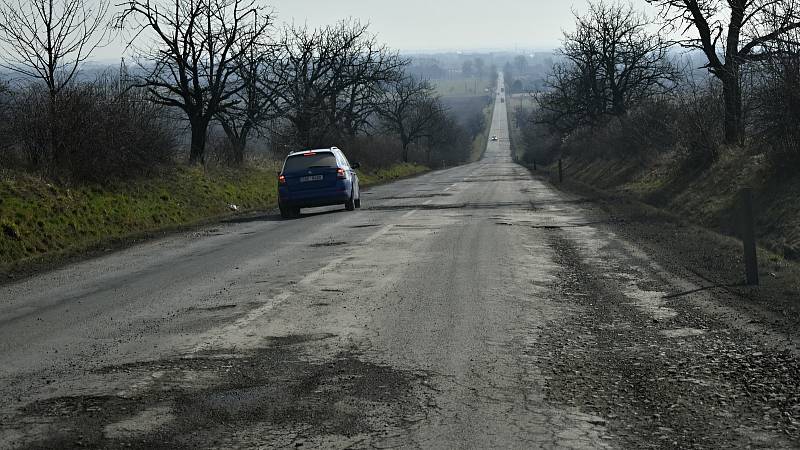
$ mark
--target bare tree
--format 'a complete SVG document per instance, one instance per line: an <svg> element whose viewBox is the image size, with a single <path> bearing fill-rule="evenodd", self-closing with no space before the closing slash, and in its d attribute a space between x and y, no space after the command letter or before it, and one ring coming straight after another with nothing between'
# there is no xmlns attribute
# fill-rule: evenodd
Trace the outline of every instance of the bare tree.
<svg viewBox="0 0 800 450"><path fill-rule="evenodd" d="M475 75L479 78L483 78L484 77L486 73L485 68L485 63L483 59L479 57L477 57L474 61L474 71Z"/></svg>
<svg viewBox="0 0 800 450"><path fill-rule="evenodd" d="M266 88L276 93L275 107L291 125L294 133L292 140L298 145L309 147L324 145L332 126L325 116L325 100L337 94L333 75L339 68L335 56L341 43L336 42L334 30L330 27L310 30L307 26L292 26L285 27L274 54L269 60L270 64L262 81Z"/></svg>
<svg viewBox="0 0 800 450"><path fill-rule="evenodd" d="M241 87L232 97L234 105L219 112L216 117L227 137L232 152L231 156L233 164L242 164L248 141L252 135L261 135L265 130L266 124L277 117L277 112L273 107L276 96L274 91L264 85L261 78L268 65L267 60L270 56L269 44L261 42L251 46L249 51L241 55L237 64L238 70L236 74Z"/></svg>
<svg viewBox="0 0 800 450"><path fill-rule="evenodd" d="M340 56L342 73L338 75L339 79L336 84L341 88L336 98L331 97L328 105L333 115L333 121L340 132L351 138L360 132L368 131L372 124L370 120L378 110L384 87L388 83L402 79L404 67L408 64L408 60L401 58L397 53L390 50L384 45L377 42L375 36L367 35L361 39L354 41L352 46L343 50Z"/></svg>
<svg viewBox="0 0 800 450"><path fill-rule="evenodd" d="M63 165L62 132L57 122L57 101L60 94L73 80L80 67L104 41L107 34L105 19L109 4L107 0L98 0L92 8L87 0L0 0L0 66L18 74L44 83L48 94L46 103L47 117L44 133L46 137L43 147L38 150L43 160L48 159L52 162L51 170Z"/></svg>
<svg viewBox="0 0 800 450"><path fill-rule="evenodd" d="M468 59L469 60L465 60L462 64L462 75L465 77L470 77L473 75L474 69L474 64L472 60Z"/></svg>
<svg viewBox="0 0 800 450"><path fill-rule="evenodd" d="M661 8L661 16L669 27L682 30L686 37L680 42L684 47L700 49L708 60L707 69L722 82L725 115L724 122L724 136L727 144L741 144L744 140L745 134L741 79L741 65L764 58L769 52L769 44L790 37L789 32L800 27L800 3L796 0L644 0ZM689 29L693 29L692 35L687 36Z"/></svg>
<svg viewBox="0 0 800 450"><path fill-rule="evenodd" d="M134 30L134 38L145 33L153 37L152 47L138 49L140 67L145 73L137 84L148 89L155 102L179 109L185 114L191 129L190 163L203 163L208 127L213 118L233 108L239 100L235 97L245 86L240 77L243 57L265 37L270 25L270 14L254 0L155 0L132 0L121 5L125 9L117 18L119 27L128 26Z"/></svg>
<svg viewBox="0 0 800 450"><path fill-rule="evenodd" d="M772 43L769 47L769 56L759 63L757 68L758 82L755 88L753 115L754 133L770 148L766 148L775 168L781 173L794 173L800 162L800 108L800 43L800 28L792 31L786 39Z"/></svg>
<svg viewBox="0 0 800 450"><path fill-rule="evenodd" d="M109 4L107 0L90 1L84 0L0 0L0 66L24 76L43 81L47 87L51 103L62 89L72 81L79 68L104 41L107 34L105 22Z"/></svg>
<svg viewBox="0 0 800 450"><path fill-rule="evenodd" d="M432 87L428 81L408 77L389 84L385 92L385 98L381 107L380 114L386 129L399 137L402 147L402 162L409 162L409 146L432 135L432 128L437 122L442 113L442 106Z"/></svg>
<svg viewBox="0 0 800 450"><path fill-rule="evenodd" d="M514 58L514 64L519 72L520 73L526 73L528 69L528 61L525 55L519 55Z"/></svg>
<svg viewBox="0 0 800 450"><path fill-rule="evenodd" d="M335 25L313 30L306 27L291 26L286 28L267 69L262 79L263 89L276 93L275 108L291 123L294 133L293 140L299 145L307 147L329 145L331 139L344 135L353 136L369 126L369 118L376 112L376 103L381 94L381 84L399 78L400 70L408 63L378 42L368 31L368 27L356 21L344 21Z"/></svg>
<svg viewBox="0 0 800 450"><path fill-rule="evenodd" d="M680 73L672 63L669 56L670 43L659 34L648 32L649 19L629 6L618 3L606 3L602 1L591 4L587 16L576 16L576 31L565 33L563 48L559 49L566 62L555 65L547 83L552 90L540 98L540 105L549 113L544 115L546 121L559 128L566 130L582 125L594 125L607 116L620 116L625 114L631 106L638 104L654 95L665 93L675 88Z"/></svg>

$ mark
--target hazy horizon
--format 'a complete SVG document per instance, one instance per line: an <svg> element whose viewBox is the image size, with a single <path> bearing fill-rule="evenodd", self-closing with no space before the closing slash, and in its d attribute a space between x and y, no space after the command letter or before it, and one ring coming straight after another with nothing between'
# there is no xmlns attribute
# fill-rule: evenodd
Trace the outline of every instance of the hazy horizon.
<svg viewBox="0 0 800 450"><path fill-rule="evenodd" d="M371 24L370 29L390 46L405 53L429 53L439 51L481 51L551 49L558 47L563 29L573 24L573 10L585 10L588 1L576 0L556 2L540 0L521 2L517 0L499 0L492 3L492 8L486 8L486 2L475 0L462 0L457 3L434 2L422 0L407 0L403 2L376 2L368 0L342 0L335 2L276 0L269 3L275 8L278 23L307 23L311 26L320 26L351 17Z"/></svg>
<svg viewBox="0 0 800 450"><path fill-rule="evenodd" d="M493 8L486 8L484 3L477 0L461 0L456 7L449 3L418 0L407 0L403 2L378 2L367 0L341 0L337 2L282 0L261 2L273 9L276 27L288 23L305 23L314 28L352 18L370 24L370 29L382 42L404 54L426 54L448 52L512 52L549 51L559 48L563 30L571 28L574 24L573 11L584 12L589 0L574 0L557 2L538 0L523 2L516 0L500 0L493 2ZM124 43L120 39L105 47L97 50L92 60L96 62L110 62L131 54L124 52ZM642 2L633 4L638 9L647 10L648 6Z"/></svg>

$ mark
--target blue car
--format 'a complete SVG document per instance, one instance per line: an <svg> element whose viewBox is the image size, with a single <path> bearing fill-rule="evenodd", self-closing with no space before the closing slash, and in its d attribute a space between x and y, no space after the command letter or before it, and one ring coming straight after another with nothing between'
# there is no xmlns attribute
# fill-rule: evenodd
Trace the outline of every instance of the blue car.
<svg viewBox="0 0 800 450"><path fill-rule="evenodd" d="M283 218L297 217L300 213L300 208L325 206L341 204L349 211L360 208L360 196L358 178L355 169L359 167L358 163L350 164L342 152L336 146L326 149L321 149L293 152L288 155L278 178L278 197L280 213Z"/></svg>

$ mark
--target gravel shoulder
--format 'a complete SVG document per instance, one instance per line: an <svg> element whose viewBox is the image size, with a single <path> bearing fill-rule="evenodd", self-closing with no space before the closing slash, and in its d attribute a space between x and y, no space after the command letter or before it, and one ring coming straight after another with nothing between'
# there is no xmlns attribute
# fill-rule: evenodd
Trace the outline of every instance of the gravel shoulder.
<svg viewBox="0 0 800 450"><path fill-rule="evenodd" d="M800 265L762 248L758 249L760 285L755 287L743 286L744 270L741 241L692 224L686 218L678 217L620 194L609 193L578 182L570 181L563 184L547 184L565 193L584 199L584 205L603 217L603 221L621 237L639 246L664 268L685 278L714 294L715 301L733 312L732 321L736 321L735 315L739 314L756 324L763 324L784 335L796 351L800 328ZM547 176L534 172L534 176L547 183Z"/></svg>
<svg viewBox="0 0 800 450"><path fill-rule="evenodd" d="M595 228L552 228L549 241L560 267L559 298L576 313L551 323L539 349L550 370L548 377L548 398L557 403L580 406L585 412L608 419L608 429L624 447L699 448L796 448L800 441L800 397L800 366L798 362L796 314L796 267L782 261L769 261L763 275L766 281L761 287L734 286L740 279L739 242L687 224L647 206L570 183L561 193L595 221ZM780 272L779 277L768 274L771 269Z"/></svg>

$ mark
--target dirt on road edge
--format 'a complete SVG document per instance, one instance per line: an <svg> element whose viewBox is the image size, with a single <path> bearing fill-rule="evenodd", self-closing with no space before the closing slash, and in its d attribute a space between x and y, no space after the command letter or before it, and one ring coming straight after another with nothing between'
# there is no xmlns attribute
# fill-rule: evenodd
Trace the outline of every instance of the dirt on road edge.
<svg viewBox="0 0 800 450"><path fill-rule="evenodd" d="M760 286L743 286L744 272L741 241L692 224L687 220L618 193L610 193L579 182L570 180L562 183L552 183L546 172L531 170L532 175L557 189L586 199L585 207L595 209L605 217L606 226L612 228L614 232L638 245L665 269L677 274L714 293L716 301L759 322L796 340L800 335L800 265L759 247L760 277ZM685 293L677 292L672 295L680 296Z"/></svg>

